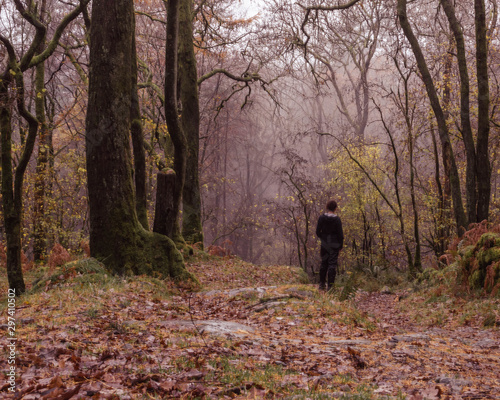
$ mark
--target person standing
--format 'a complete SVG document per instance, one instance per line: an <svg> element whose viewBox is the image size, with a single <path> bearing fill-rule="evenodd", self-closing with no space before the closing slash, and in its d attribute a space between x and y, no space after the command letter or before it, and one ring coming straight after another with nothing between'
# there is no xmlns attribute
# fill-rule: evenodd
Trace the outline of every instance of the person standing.
<svg viewBox="0 0 500 400"><path fill-rule="evenodd" d="M320 253L321 257L321 261L319 289L323 291L332 289L335 279L337 271L339 253L343 247L344 238L342 224L340 217L336 214L337 206L337 202L331 199L326 205L326 212L319 217L316 230L316 234L321 241L321 248Z"/></svg>

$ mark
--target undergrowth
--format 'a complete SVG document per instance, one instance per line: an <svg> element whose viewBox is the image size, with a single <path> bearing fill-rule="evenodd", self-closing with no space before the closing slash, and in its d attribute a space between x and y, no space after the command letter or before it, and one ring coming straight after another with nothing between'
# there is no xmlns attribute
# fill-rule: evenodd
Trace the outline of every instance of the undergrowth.
<svg viewBox="0 0 500 400"><path fill-rule="evenodd" d="M441 268L427 268L417 277L417 283L428 289L433 288L436 294L445 293L460 296L474 297L483 296L499 297L500 291L500 224L489 224L485 221L474 225L459 238L455 238L450 245L446 253L439 260Z"/></svg>

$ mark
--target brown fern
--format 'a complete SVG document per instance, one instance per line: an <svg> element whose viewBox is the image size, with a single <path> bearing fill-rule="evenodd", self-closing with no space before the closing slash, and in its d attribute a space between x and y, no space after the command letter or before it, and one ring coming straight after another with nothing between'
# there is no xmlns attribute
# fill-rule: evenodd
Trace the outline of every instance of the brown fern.
<svg viewBox="0 0 500 400"><path fill-rule="evenodd" d="M491 288L493 290L495 286L495 281L498 280L498 272L496 271L500 271L500 260L498 261L493 263L487 266L486 270L486 274L484 286L485 291L490 291L487 289Z"/></svg>
<svg viewBox="0 0 500 400"><path fill-rule="evenodd" d="M33 261L30 260L22 250L21 253L21 265L23 272L26 272L32 269L34 265Z"/></svg>
<svg viewBox="0 0 500 400"><path fill-rule="evenodd" d="M51 272L55 267L63 265L72 260L71 256L68 252L63 246L57 243L53 247L49 256L48 265Z"/></svg>
<svg viewBox="0 0 500 400"><path fill-rule="evenodd" d="M83 240L80 242L80 246L86 256L86 257L90 257L90 248L88 240Z"/></svg>
<svg viewBox="0 0 500 400"><path fill-rule="evenodd" d="M7 263L7 259L5 247L1 244L0 245L0 267L2 268L6 268Z"/></svg>

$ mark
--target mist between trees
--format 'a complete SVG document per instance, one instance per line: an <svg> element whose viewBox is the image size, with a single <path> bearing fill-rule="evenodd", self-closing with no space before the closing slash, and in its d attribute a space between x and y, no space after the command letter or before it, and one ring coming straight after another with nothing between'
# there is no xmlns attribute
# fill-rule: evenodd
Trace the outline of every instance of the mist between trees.
<svg viewBox="0 0 500 400"><path fill-rule="evenodd" d="M2 235L11 285L22 289L21 257L43 263L56 242L75 253L81 253L90 239L90 254L107 261L116 273L151 273L158 268L129 248L145 252L162 241L169 266L182 261L177 250L196 243L218 254L233 254L254 263L299 265L312 277L319 267L319 242L314 234L317 219L328 199L338 200L346 238L342 268L364 268L375 274L387 268L414 273L436 264L454 235L460 235L472 223L499 220L500 50L497 1L475 0L473 10L469 2L387 0L326 2L269 0L256 16L248 19L232 1L136 1L126 0L68 3L50 0L33 1L0 1L0 116L2 139ZM154 229L155 214L165 198L157 195L157 173L173 175L171 214L165 232ZM185 278L181 272L170 267L160 273ZM161 240L153 230L169 237Z"/></svg>

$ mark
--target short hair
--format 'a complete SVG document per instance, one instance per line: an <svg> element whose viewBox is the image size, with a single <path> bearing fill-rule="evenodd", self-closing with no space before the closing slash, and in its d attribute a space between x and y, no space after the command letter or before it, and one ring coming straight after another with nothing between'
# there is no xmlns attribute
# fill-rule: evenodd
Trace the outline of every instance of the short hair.
<svg viewBox="0 0 500 400"><path fill-rule="evenodd" d="M326 209L333 212L336 210L337 206L337 202L334 200L329 200L326 205Z"/></svg>

